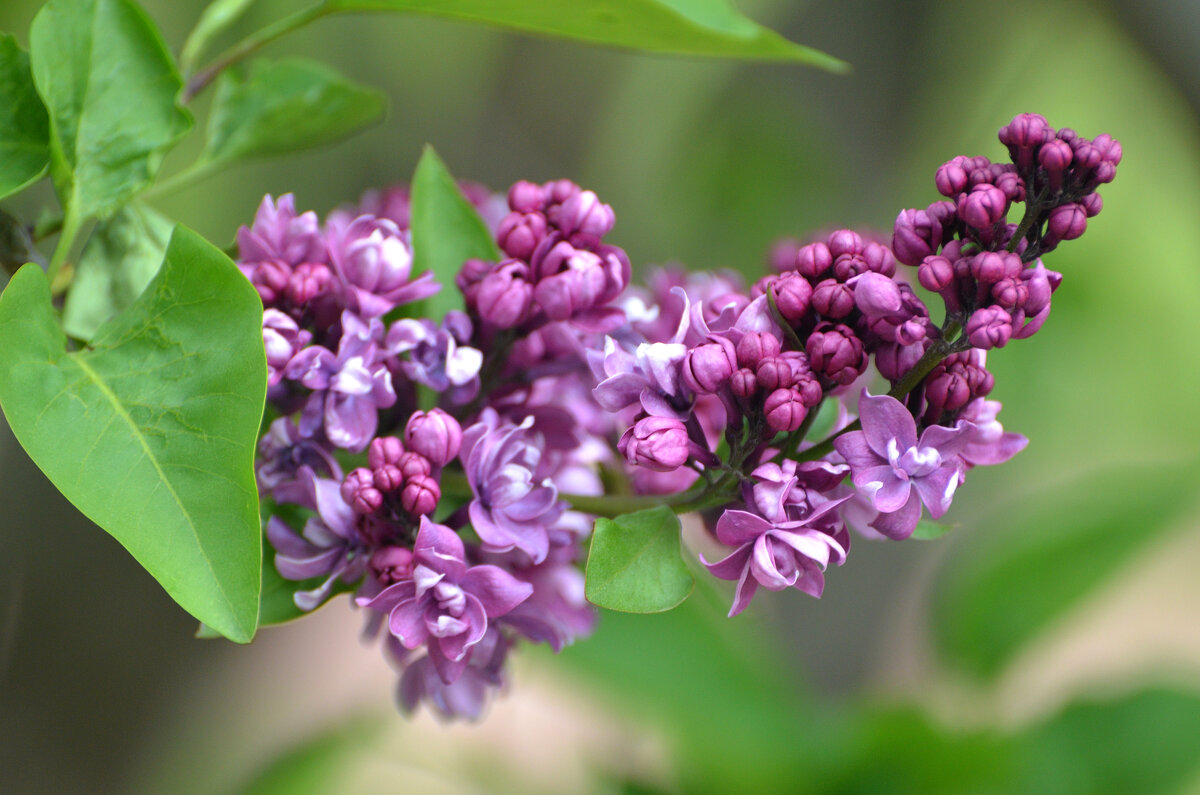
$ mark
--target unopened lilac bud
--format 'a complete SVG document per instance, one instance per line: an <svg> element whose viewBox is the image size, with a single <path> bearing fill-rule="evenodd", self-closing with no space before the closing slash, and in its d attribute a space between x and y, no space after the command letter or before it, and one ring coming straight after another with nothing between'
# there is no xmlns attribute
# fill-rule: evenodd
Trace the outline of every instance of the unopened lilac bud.
<svg viewBox="0 0 1200 795"><path fill-rule="evenodd" d="M1008 206L1008 200L1003 191L991 184L976 185L969 193L960 195L957 202L957 211L959 216L967 225L985 231L1005 217Z"/></svg>
<svg viewBox="0 0 1200 795"><path fill-rule="evenodd" d="M714 341L696 347L687 352L681 368L684 383L696 393L715 393L725 385L737 366L737 358L735 348L730 340L718 336Z"/></svg>
<svg viewBox="0 0 1200 795"><path fill-rule="evenodd" d="M371 514L381 507L383 500L383 494L375 488L373 473L370 469L358 468L349 473L341 484L340 490L343 500L359 514Z"/></svg>
<svg viewBox="0 0 1200 795"><path fill-rule="evenodd" d="M545 198L542 186L526 181L518 181L511 186L508 193L508 204L511 210L518 213L532 213L542 210Z"/></svg>
<svg viewBox="0 0 1200 795"><path fill-rule="evenodd" d="M898 381L914 367L924 354L926 345L918 344L907 345L895 344L882 345L876 350L874 359L876 367L883 376L893 382Z"/></svg>
<svg viewBox="0 0 1200 795"><path fill-rule="evenodd" d="M378 469L387 464L396 465L404 451L400 438L387 436L389 437L377 437L372 440L368 448L368 463L371 469Z"/></svg>
<svg viewBox="0 0 1200 795"><path fill-rule="evenodd" d="M750 332L745 334L736 346L736 356L738 365L744 368L755 368L760 360L766 357L779 355L781 348L781 343L778 337L766 332Z"/></svg>
<svg viewBox="0 0 1200 795"><path fill-rule="evenodd" d="M864 315L871 319L894 316L901 311L903 304L902 296L898 283L892 279L874 272L867 272L857 277L853 286L855 304Z"/></svg>
<svg viewBox="0 0 1200 795"><path fill-rule="evenodd" d="M812 286L806 278L797 272L781 274L770 286L777 307L784 318L793 325L800 323L810 308L813 291Z"/></svg>
<svg viewBox="0 0 1200 795"><path fill-rule="evenodd" d="M772 391L766 398L763 409L767 425L774 432L791 432L796 430L803 424L808 412L800 394L797 390L789 388L782 388Z"/></svg>
<svg viewBox="0 0 1200 795"><path fill-rule="evenodd" d="M863 253L862 254L841 255L835 259L832 271L833 278L840 282L846 282L858 275L869 271L870 269Z"/></svg>
<svg viewBox="0 0 1200 795"><path fill-rule="evenodd" d="M959 372L949 370L935 371L926 382L925 393L929 414L935 419L944 411L955 411L964 406L972 399L970 387L965 377Z"/></svg>
<svg viewBox="0 0 1200 795"><path fill-rule="evenodd" d="M512 212L502 219L496 233L496 239L500 248L511 257L527 261L547 234L547 224L545 216L541 212L522 213Z"/></svg>
<svg viewBox="0 0 1200 795"><path fill-rule="evenodd" d="M754 371L748 368L740 368L733 373L730 380L730 388L734 395L743 400L749 400L757 391L758 386L757 377Z"/></svg>
<svg viewBox="0 0 1200 795"><path fill-rule="evenodd" d="M618 450L629 462L655 471L666 472L676 469L687 462L689 455L689 440L685 424L677 418L650 416L641 419L625 432L618 443Z"/></svg>
<svg viewBox="0 0 1200 795"><path fill-rule="evenodd" d="M847 317L855 308L854 293L851 287L834 279L826 279L817 284L813 290L811 305L816 311L827 318L836 320Z"/></svg>
<svg viewBox="0 0 1200 795"><path fill-rule="evenodd" d="M405 444L408 450L418 453L436 467L442 467L458 455L462 439L462 430L460 424L449 414L437 407L426 412L417 410L408 420L405 430Z"/></svg>
<svg viewBox="0 0 1200 795"><path fill-rule="evenodd" d="M1009 202L1023 202L1026 197L1026 189L1024 180L1015 173L1009 172L1004 172L995 177L993 184L1002 191Z"/></svg>
<svg viewBox="0 0 1200 795"><path fill-rule="evenodd" d="M520 260L508 260L503 262L480 280L474 294L474 304L480 318L499 329L513 328L528 318L533 300L533 287L528 280L529 272L528 266Z"/></svg>
<svg viewBox="0 0 1200 795"><path fill-rule="evenodd" d="M1043 249L1047 251L1053 249L1060 241L1077 239L1086 231L1087 221L1086 210L1082 204L1072 203L1057 207L1050 211L1048 218L1046 231L1043 237Z"/></svg>
<svg viewBox="0 0 1200 795"><path fill-rule="evenodd" d="M560 205L566 201L572 196L580 192L581 188L569 179L560 179L543 184L543 196L545 204L551 204Z"/></svg>
<svg viewBox="0 0 1200 795"><path fill-rule="evenodd" d="M455 284L464 296L466 307L470 310L475 310L476 297L480 283L485 276L493 270L494 263L479 259L467 259L464 263L455 277Z"/></svg>
<svg viewBox="0 0 1200 795"><path fill-rule="evenodd" d="M407 479L401 494L401 504L405 511L414 517L431 514L435 509L441 496L439 483L428 475L418 475Z"/></svg>
<svg viewBox="0 0 1200 795"><path fill-rule="evenodd" d="M755 373L758 386L769 392L778 389L791 387L795 383L796 377L792 364L780 355L765 357L759 361L755 369Z"/></svg>
<svg viewBox="0 0 1200 795"><path fill-rule="evenodd" d="M1073 148L1065 141L1057 139L1048 142L1042 146L1038 153L1038 159L1041 166L1046 172L1050 190L1056 193L1062 188L1064 174L1071 165L1074 155Z"/></svg>
<svg viewBox="0 0 1200 795"><path fill-rule="evenodd" d="M968 181L968 171L964 166L967 158L958 156L939 167L935 175L935 184L939 193L949 198L954 198L967 189Z"/></svg>
<svg viewBox="0 0 1200 795"><path fill-rule="evenodd" d="M418 476L431 474L432 470L432 463L422 455L414 451L406 451L399 456L396 466L405 480Z"/></svg>
<svg viewBox="0 0 1200 795"><path fill-rule="evenodd" d="M1023 280L1019 278L1006 278L999 281L992 287L991 294L996 303L1010 310L1021 307L1027 302L1029 294L1028 288Z"/></svg>
<svg viewBox="0 0 1200 795"><path fill-rule="evenodd" d="M1011 314L1001 306L990 306L976 310L968 320L965 329L968 340L972 346L980 349L1001 348L1009 341L1013 332Z"/></svg>
<svg viewBox="0 0 1200 795"><path fill-rule="evenodd" d="M812 371L835 383L846 385L851 383L866 370L867 358L862 341L846 325L822 323L818 325L806 342L806 350Z"/></svg>
<svg viewBox="0 0 1200 795"><path fill-rule="evenodd" d="M918 266L923 259L935 253L941 244L943 230L940 223L933 220L925 210L915 209L901 210L895 221L892 244L896 259L907 265Z"/></svg>
<svg viewBox="0 0 1200 795"><path fill-rule="evenodd" d="M410 578L414 570L413 553L409 548L388 545L378 548L372 555L369 562L370 568L381 585L385 586Z"/></svg>
<svg viewBox="0 0 1200 795"><path fill-rule="evenodd" d="M828 246L822 242L805 245L798 251L796 261L796 270L803 276L810 280L817 280L832 266L833 256Z"/></svg>
<svg viewBox="0 0 1200 795"><path fill-rule="evenodd" d="M327 265L316 263L302 263L294 269L287 286L286 293L288 299L294 306L304 306L316 298L331 291L333 283L333 275Z"/></svg>
<svg viewBox="0 0 1200 795"><path fill-rule="evenodd" d="M1039 258L1034 267L1022 272L1021 277L1028 289L1028 297L1024 305L1024 310L1027 316L1034 316L1041 312L1050 302L1053 291L1061 281L1061 274L1047 270Z"/></svg>
<svg viewBox="0 0 1200 795"><path fill-rule="evenodd" d="M567 235L578 233L590 235L600 238L607 234L615 225L615 214L610 206L601 202L593 191L583 190L568 199L562 204L558 214L557 225Z"/></svg>
<svg viewBox="0 0 1200 795"><path fill-rule="evenodd" d="M982 284L992 285L1005 278L1016 278L1022 272L1023 266L1018 255L1007 252L989 252L980 253L970 260L970 275Z"/></svg>
<svg viewBox="0 0 1200 795"><path fill-rule="evenodd" d="M250 276L251 281L263 302L264 306L270 307L276 303L285 292L291 278L292 270L290 266L280 261L269 261L255 264Z"/></svg>
<svg viewBox="0 0 1200 795"><path fill-rule="evenodd" d="M376 489L383 493L390 493L402 488L404 481L404 477L402 472L398 466L394 464L385 464L377 468L373 468L373 481Z"/></svg>
<svg viewBox="0 0 1200 795"><path fill-rule="evenodd" d="M1055 131L1041 114L1020 114L999 131L999 138L1009 149L1023 174L1032 166L1034 152L1044 143L1052 139Z"/></svg>
<svg viewBox="0 0 1200 795"><path fill-rule="evenodd" d="M926 289L940 294L947 290L953 285L955 276L953 263L944 256L931 256L922 261L918 270L918 281Z"/></svg>
<svg viewBox="0 0 1200 795"><path fill-rule="evenodd" d="M1094 217L1100 213L1103 203L1101 195L1093 192L1081 197L1080 202L1083 206L1088 217Z"/></svg>
<svg viewBox="0 0 1200 795"><path fill-rule="evenodd" d="M797 379L792 388L800 395L801 402L808 408L814 408L820 403L823 397L823 390L817 379L811 372L806 370Z"/></svg>
<svg viewBox="0 0 1200 795"><path fill-rule="evenodd" d="M842 229L831 233L828 239L829 250L835 261L838 256L859 254L864 251L866 243L862 236L852 230Z"/></svg>

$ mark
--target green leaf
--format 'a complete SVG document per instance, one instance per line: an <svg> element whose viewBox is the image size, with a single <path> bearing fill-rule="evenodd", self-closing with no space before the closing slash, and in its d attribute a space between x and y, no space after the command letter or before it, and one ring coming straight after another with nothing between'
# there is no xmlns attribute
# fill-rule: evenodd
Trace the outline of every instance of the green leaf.
<svg viewBox="0 0 1200 795"><path fill-rule="evenodd" d="M185 42L181 55L182 64L185 71L190 71L212 40L220 34L241 17L254 0L214 0L205 9L195 27Z"/></svg>
<svg viewBox="0 0 1200 795"><path fill-rule="evenodd" d="M680 521L668 506L659 507L624 515L611 520L601 517L597 519L588 557L585 588L586 598L595 605L612 610L633 613L654 613L670 610L686 600L695 582L680 555Z"/></svg>
<svg viewBox="0 0 1200 795"><path fill-rule="evenodd" d="M283 154L334 142L380 120L386 111L386 101L382 93L352 83L332 69L316 62L294 58L276 62L257 60L251 64L248 74L243 76L232 70L224 73L218 86L207 130L207 144L199 162L206 170L244 158Z"/></svg>
<svg viewBox="0 0 1200 795"><path fill-rule="evenodd" d="M933 540L938 539L956 529L958 525L954 525L947 523L937 522L923 517L918 523L910 538L917 540Z"/></svg>
<svg viewBox="0 0 1200 795"><path fill-rule="evenodd" d="M330 0L331 9L351 11L398 11L449 17L455 19L487 23L522 32L565 37L597 44L672 54L798 62L837 72L847 72L847 63L824 53L789 41L738 13L727 0L541 0L532 3L525 0Z"/></svg>
<svg viewBox="0 0 1200 795"><path fill-rule="evenodd" d="M494 261L501 259L501 254L490 233L475 209L463 195L452 176L433 148L427 145L414 173L411 191L411 229L413 245L413 271L418 274L431 270L442 289L425 303L424 312L436 320L452 309L462 309L462 296L454 285L454 279L465 260L475 258Z"/></svg>
<svg viewBox="0 0 1200 795"><path fill-rule="evenodd" d="M28 55L19 48L14 37L7 34L0 34L0 199L16 192L45 175L50 159L48 118L45 108L35 90L30 70Z"/></svg>
<svg viewBox="0 0 1200 795"><path fill-rule="evenodd" d="M81 255L63 313L63 328L73 338L89 340L102 324L135 302L158 271L175 223L146 206L135 202L127 205L110 219L97 225Z"/></svg>
<svg viewBox="0 0 1200 795"><path fill-rule="evenodd" d="M158 31L140 7L129 0L51 0L35 17L30 31L32 76L50 115L51 174L66 214L79 218L108 215L152 180L166 151L191 127L192 117L175 103L182 81Z"/></svg>
<svg viewBox="0 0 1200 795"><path fill-rule="evenodd" d="M1132 556L1166 531L1184 510L1194 504L1198 467L1177 465L1140 470L1121 467L1089 476L1070 487L1057 485L1036 497L1007 503L1000 521L977 527L960 537L963 542L952 567L946 566L934 595L934 637L941 653L977 676L994 676L1039 632L1079 600L1111 578Z"/></svg>
<svg viewBox="0 0 1200 795"><path fill-rule="evenodd" d="M255 632L259 600L261 543L253 463L256 437L265 399L266 367L261 337L261 302L251 286L227 257L194 233L177 226L159 274L134 305L102 327L85 350L67 353L65 336L56 323L46 276L37 266L26 265L13 278L0 298L0 403L19 442L47 477L82 513L116 538L184 609L234 641L248 642Z"/></svg>

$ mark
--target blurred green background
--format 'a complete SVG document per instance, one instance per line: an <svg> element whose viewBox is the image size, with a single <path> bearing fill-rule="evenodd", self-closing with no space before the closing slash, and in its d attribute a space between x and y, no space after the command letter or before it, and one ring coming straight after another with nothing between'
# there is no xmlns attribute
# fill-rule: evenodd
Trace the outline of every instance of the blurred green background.
<svg viewBox="0 0 1200 795"><path fill-rule="evenodd" d="M192 640L193 623L110 537L86 523L46 482L3 429L0 471L8 496L0 533L0 784L4 792L216 792L253 782L263 791L376 791L416 785L428 791L1200 792L1200 523L1198 519L1200 340L1200 6L1159 2L930 2L742 0L740 9L788 37L851 61L855 73L841 77L796 67L651 57L418 17L362 16L329 19L274 44L266 54L308 54L387 92L392 105L386 122L333 148L244 166L157 201L158 208L225 246L265 193L296 192L298 206L325 212L373 186L408 180L424 142L433 143L455 174L502 188L517 179L571 178L595 191L617 211L615 238L638 265L678 260L694 268L734 267L754 278L773 239L839 225L888 231L897 211L934 201L933 169L957 153L1004 158L994 132L1017 112L1037 112L1088 137L1107 131L1122 141L1126 156L1087 234L1046 258L1066 278L1043 331L990 356L1006 426L1033 440L1011 465L972 472L948 518L961 527L943 542L857 543L818 603L797 593L762 593L746 616L726 622L728 591L703 589L672 615L605 617L597 636L560 656L523 653L511 688L481 727L442 728L426 716L408 723L390 711L391 675L376 650L358 648L358 616L339 603L296 625L266 631L249 647ZM177 50L205 4L197 0L147 0L146 7ZM229 44L297 6L261 0L221 43ZM0 26L26 44L35 0L4 0ZM5 210L31 220L52 197L46 184L4 203ZM185 166L196 140L168 160L167 173Z"/></svg>

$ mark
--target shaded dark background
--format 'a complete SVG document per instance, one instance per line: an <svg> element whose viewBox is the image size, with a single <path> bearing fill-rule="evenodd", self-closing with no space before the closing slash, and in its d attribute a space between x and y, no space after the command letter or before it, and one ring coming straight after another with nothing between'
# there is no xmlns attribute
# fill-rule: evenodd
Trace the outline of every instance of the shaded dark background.
<svg viewBox="0 0 1200 795"><path fill-rule="evenodd" d="M1037 111L1090 137L1106 130L1125 142L1126 161L1087 237L1047 261L1069 275L1045 331L992 356L1007 424L1035 440L1015 463L1002 469L974 472L952 517L975 532L1002 524L1004 507L1050 483L1091 467L1180 459L1197 450L1200 428L1193 406L1200 360L1195 347L1200 159L1196 119L1200 93L1200 6L1169 2L791 2L740 2L745 13L791 38L849 60L856 71L844 78L796 67L654 57L510 34L440 20L379 15L329 19L273 45L266 54L304 54L330 62L355 79L385 89L392 103L386 122L333 148L241 166L158 202L158 208L224 246L266 193L295 192L298 206L324 212L373 186L407 180L424 143L432 143L456 175L502 188L517 179L571 178L598 193L618 214L614 238L638 265L679 260L694 268L730 267L755 275L772 240L837 225L888 230L897 210L934 201L932 170L955 154L1003 155L994 131L1018 112ZM7 792L124 791L146 748L171 722L165 706L259 648L193 640L194 624L113 540L81 518L30 464L5 427L0 445L0 478L8 494L0 537L0 788ZM825 598L767 594L756 603L802 687L831 702L874 686L894 646L899 604L919 598L936 566L953 567L958 541L857 545L846 567L831 574ZM176 50L204 6L202 2L157 0L145 5ZM37 2L7 0L0 8L0 30L15 32L24 45ZM286 2L256 4L224 45L288 11ZM50 195L46 185L5 203L6 210L32 219ZM191 140L167 161L167 173L184 166L199 143Z"/></svg>

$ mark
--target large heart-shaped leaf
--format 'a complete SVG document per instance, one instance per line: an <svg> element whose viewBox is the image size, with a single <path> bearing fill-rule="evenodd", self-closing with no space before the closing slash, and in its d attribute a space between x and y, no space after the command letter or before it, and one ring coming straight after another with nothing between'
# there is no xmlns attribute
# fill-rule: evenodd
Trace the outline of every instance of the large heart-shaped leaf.
<svg viewBox="0 0 1200 795"><path fill-rule="evenodd" d="M845 71L848 65L828 54L791 42L740 14L727 0L539 0L533 3L526 0L331 0L329 7L339 10L412 12L487 23L524 32L572 38L598 44L664 53L799 62L838 72Z"/></svg>
<svg viewBox="0 0 1200 795"><path fill-rule="evenodd" d="M28 55L19 48L13 36L0 33L0 198L16 192L43 175L49 163L48 120L45 109L33 85Z"/></svg>
<svg viewBox="0 0 1200 795"><path fill-rule="evenodd" d="M694 581L680 555L680 521L668 506L658 507L620 516L614 519L597 518L588 557L585 587L586 598L598 606L623 612L652 613L670 610L685 600L691 592Z"/></svg>
<svg viewBox="0 0 1200 795"><path fill-rule="evenodd" d="M244 158L288 153L337 141L382 118L386 109L386 101L382 93L352 83L332 69L319 63L296 58L277 62L255 60L245 77L234 71L224 73L219 84L207 130L207 145L201 158L202 168L210 168Z"/></svg>
<svg viewBox="0 0 1200 795"><path fill-rule="evenodd" d="M450 309L462 309L462 294L454 287L454 280L464 261L473 258L495 261L501 258L499 249L478 213L459 189L452 175L432 147L426 146L413 176L412 185L411 229L413 245L413 273L433 272L442 289L424 303L423 310L432 317L440 318Z"/></svg>
<svg viewBox="0 0 1200 795"><path fill-rule="evenodd" d="M18 441L56 487L86 516L118 539L184 609L231 639L244 643L254 635L258 615L261 543L253 465L255 441L265 401L266 367L261 335L261 304L253 288L226 256L195 234L178 226L159 274L135 304L102 327L86 349L68 353L64 334L56 323L46 276L37 266L27 265L16 274L0 298L0 403Z"/></svg>
<svg viewBox="0 0 1200 795"><path fill-rule="evenodd" d="M89 340L102 324L134 302L157 273L175 224L152 209L137 202L131 202L110 219L97 225L81 255L63 310L63 327L68 334L79 339Z"/></svg>
<svg viewBox="0 0 1200 795"><path fill-rule="evenodd" d="M175 103L182 81L158 30L138 5L128 0L52 0L35 16L30 33L32 75L50 117L51 175L68 216L76 223L84 217L108 215L152 180L167 149L191 127L192 117Z"/></svg>

